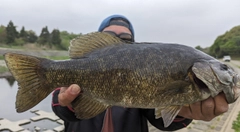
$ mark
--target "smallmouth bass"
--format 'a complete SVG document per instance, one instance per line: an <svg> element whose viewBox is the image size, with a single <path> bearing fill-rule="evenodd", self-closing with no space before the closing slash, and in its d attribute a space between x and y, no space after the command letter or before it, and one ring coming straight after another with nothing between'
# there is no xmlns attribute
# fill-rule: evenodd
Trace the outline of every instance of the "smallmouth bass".
<svg viewBox="0 0 240 132"><path fill-rule="evenodd" d="M238 98L240 91L240 78L234 69L204 53L191 47L178 44L148 43L131 43L125 42L118 38L105 33L96 32L81 36L71 41L69 49L69 55L71 59L67 60L57 61L27 55L12 53L7 53L4 55L7 66L19 85L19 89L16 98L16 108L17 112L23 112L33 107L49 95L55 88L65 86L67 87L72 84L77 84L81 87L82 93L74 100L73 105L77 118L84 119L88 119L97 115L112 106L119 106L133 108L155 109L156 118L163 118L165 127L169 126L183 105L189 104L206 99L211 96L214 97L220 92L224 92L228 103L232 103Z"/></svg>

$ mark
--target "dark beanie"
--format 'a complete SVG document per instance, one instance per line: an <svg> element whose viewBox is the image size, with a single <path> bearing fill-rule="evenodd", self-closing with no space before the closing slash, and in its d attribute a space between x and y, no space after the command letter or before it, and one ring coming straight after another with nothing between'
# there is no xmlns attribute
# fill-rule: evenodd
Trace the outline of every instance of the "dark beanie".
<svg viewBox="0 0 240 132"><path fill-rule="evenodd" d="M133 27L131 23L125 16L119 15L112 15L108 17L103 20L99 27L98 31L101 32L107 27L111 25L119 25L127 27L130 31L133 37L134 40L134 31ZM126 22L126 24L124 23L111 21L113 20L124 20L122 21ZM112 24L113 23L115 24Z"/></svg>

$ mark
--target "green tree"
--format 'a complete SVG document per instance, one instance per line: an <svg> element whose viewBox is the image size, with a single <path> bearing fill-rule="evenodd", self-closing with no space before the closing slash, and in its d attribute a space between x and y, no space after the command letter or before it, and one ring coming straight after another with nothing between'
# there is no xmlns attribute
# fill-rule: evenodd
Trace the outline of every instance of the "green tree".
<svg viewBox="0 0 240 132"><path fill-rule="evenodd" d="M202 47L198 45L199 46L194 47L197 49L203 51L203 48Z"/></svg>
<svg viewBox="0 0 240 132"><path fill-rule="evenodd" d="M26 31L25 30L24 25L20 31L19 36L19 37L26 42L28 42L28 35Z"/></svg>
<svg viewBox="0 0 240 132"><path fill-rule="evenodd" d="M5 43L6 41L6 26L5 28L2 24L0 27L0 43Z"/></svg>
<svg viewBox="0 0 240 132"><path fill-rule="evenodd" d="M62 40L61 45L62 49L64 50L68 50L69 45L71 40L75 38L76 38L76 37L81 35L81 33L77 34L71 33L66 32L68 31L61 31L60 34Z"/></svg>
<svg viewBox="0 0 240 132"><path fill-rule="evenodd" d="M48 30L48 27L47 26L43 28L40 35L38 39L38 43L42 44L40 45L45 45L49 43L50 41L50 34Z"/></svg>
<svg viewBox="0 0 240 132"><path fill-rule="evenodd" d="M27 31L28 37L27 35L28 41L28 42L33 43L35 43L37 41L38 37L35 33L34 31L30 30L31 31Z"/></svg>
<svg viewBox="0 0 240 132"><path fill-rule="evenodd" d="M240 47L240 35L235 37L234 36L233 41L234 41L236 45ZM239 32L240 34L240 29Z"/></svg>
<svg viewBox="0 0 240 132"><path fill-rule="evenodd" d="M60 31L56 29L54 29L51 34L51 42L53 45L60 46L61 44L61 42Z"/></svg>
<svg viewBox="0 0 240 132"><path fill-rule="evenodd" d="M240 56L240 26L234 26L230 31L226 31L225 34L218 36L214 42L214 43L210 48L210 55L220 58L224 56L225 55L227 55Z"/></svg>
<svg viewBox="0 0 240 132"><path fill-rule="evenodd" d="M19 37L26 37L26 32L24 27L24 25L20 31Z"/></svg>
<svg viewBox="0 0 240 132"><path fill-rule="evenodd" d="M20 31L19 36L19 37L26 41L27 41L28 34L27 33L25 30L24 25Z"/></svg>
<svg viewBox="0 0 240 132"><path fill-rule="evenodd" d="M15 27L12 21L10 21L6 28L6 36L7 34L6 38L6 42L7 44L12 43L14 43L16 37L17 39L18 36L18 32L16 30L16 25Z"/></svg>

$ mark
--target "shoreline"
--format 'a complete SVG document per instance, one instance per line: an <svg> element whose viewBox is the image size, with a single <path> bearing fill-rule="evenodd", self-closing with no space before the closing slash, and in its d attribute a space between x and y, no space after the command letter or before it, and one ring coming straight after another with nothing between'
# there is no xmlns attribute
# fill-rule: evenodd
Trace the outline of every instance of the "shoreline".
<svg viewBox="0 0 240 132"><path fill-rule="evenodd" d="M34 50L18 49L4 48L0 47L0 54L2 57L5 53L10 52L14 53L25 54L29 55L42 57L51 56L68 56L68 51L56 50ZM0 78L12 78L12 74L8 71L0 73ZM0 60L0 66L3 66L7 67L5 62L4 60Z"/></svg>
<svg viewBox="0 0 240 132"><path fill-rule="evenodd" d="M12 74L8 71L1 73L0 74L0 78L13 78Z"/></svg>

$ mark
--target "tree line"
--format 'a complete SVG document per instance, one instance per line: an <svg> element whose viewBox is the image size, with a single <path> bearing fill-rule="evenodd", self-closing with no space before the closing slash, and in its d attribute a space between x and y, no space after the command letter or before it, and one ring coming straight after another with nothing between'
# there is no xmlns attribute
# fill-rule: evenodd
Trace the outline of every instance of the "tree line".
<svg viewBox="0 0 240 132"><path fill-rule="evenodd" d="M1 25L0 28L0 46L5 44L8 46L22 46L25 44L32 43L42 47L46 47L50 49L55 48L59 49L66 50L68 49L70 40L80 35L81 35L81 33L77 34L69 33L66 31L60 31L57 29L53 29L50 33L47 26L42 28L41 34L38 37L35 32L31 30L26 31L24 25L19 32L15 29L17 28L11 20L6 27ZM225 55L240 56L240 26L235 26L229 31L222 35L219 35L211 46L206 48L202 48L201 46L194 47L200 50L217 58L221 58Z"/></svg>
<svg viewBox="0 0 240 132"><path fill-rule="evenodd" d="M240 26L234 26L230 31L226 31L223 35L218 36L214 42L214 43L210 48L210 54L215 57L219 58L225 55L238 56L239 58L240 54Z"/></svg>
<svg viewBox="0 0 240 132"><path fill-rule="evenodd" d="M215 40L213 44L209 47L203 48L200 46L196 46L195 48L204 52L216 58L221 58L226 55L231 55L231 56L239 58L240 56L240 25L234 27L228 31L227 31L223 34L218 36Z"/></svg>
<svg viewBox="0 0 240 132"><path fill-rule="evenodd" d="M69 41L74 38L81 34L82 33L78 34L69 33L66 31L61 31L61 32L57 29L53 29L50 33L47 26L42 28L41 34L38 37L36 34L33 30L25 30L25 29L24 25L19 32L16 29L16 27L12 21L10 21L6 27L2 25L0 27L0 45L15 46L22 46L25 44L32 43L42 47L46 47L51 49L54 48L56 49L67 50L69 45Z"/></svg>

